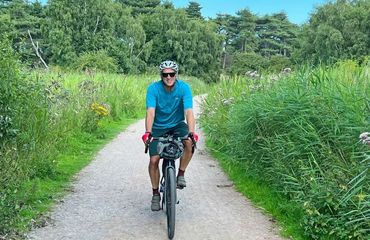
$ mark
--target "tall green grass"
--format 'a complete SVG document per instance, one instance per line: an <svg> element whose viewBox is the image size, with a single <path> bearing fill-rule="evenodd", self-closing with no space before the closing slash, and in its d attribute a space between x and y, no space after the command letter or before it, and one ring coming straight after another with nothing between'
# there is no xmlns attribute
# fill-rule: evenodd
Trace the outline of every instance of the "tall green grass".
<svg viewBox="0 0 370 240"><path fill-rule="evenodd" d="M369 184L370 148L359 143L358 138L361 132L369 131L370 123L370 95L368 66L360 66L348 60L331 67L322 67L317 69L303 68L294 74L276 81L268 79L251 80L237 78L221 82L209 95L204 105L202 123L213 146L218 146L218 150L230 156L231 161L242 165L250 176L265 182L278 192L301 205L305 213L302 219L298 219L306 236L311 239L367 239L370 231L370 213Z"/></svg>

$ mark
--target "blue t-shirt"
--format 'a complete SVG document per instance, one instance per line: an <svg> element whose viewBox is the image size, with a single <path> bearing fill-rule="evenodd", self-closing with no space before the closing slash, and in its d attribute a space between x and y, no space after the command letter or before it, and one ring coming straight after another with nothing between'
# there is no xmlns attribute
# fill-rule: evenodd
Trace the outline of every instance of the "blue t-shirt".
<svg viewBox="0 0 370 240"><path fill-rule="evenodd" d="M176 80L175 84L173 88L170 92L167 92L164 85L161 80L149 85L147 90L146 101L146 108L155 108L155 116L153 126L154 129L161 129L170 128L175 126L181 122L185 121L184 111L193 107L192 100L192 93L189 85L181 80Z"/></svg>

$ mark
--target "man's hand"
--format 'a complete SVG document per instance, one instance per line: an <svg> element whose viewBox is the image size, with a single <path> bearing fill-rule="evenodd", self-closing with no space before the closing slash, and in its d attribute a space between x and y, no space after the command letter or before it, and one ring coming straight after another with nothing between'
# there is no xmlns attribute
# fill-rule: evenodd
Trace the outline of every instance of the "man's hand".
<svg viewBox="0 0 370 240"><path fill-rule="evenodd" d="M197 134L193 132L191 132L190 131L189 136L193 141L194 139L194 142L198 142L199 138Z"/></svg>
<svg viewBox="0 0 370 240"><path fill-rule="evenodd" d="M145 132L142 136L142 140L145 144L146 143L152 138L152 136L151 132Z"/></svg>

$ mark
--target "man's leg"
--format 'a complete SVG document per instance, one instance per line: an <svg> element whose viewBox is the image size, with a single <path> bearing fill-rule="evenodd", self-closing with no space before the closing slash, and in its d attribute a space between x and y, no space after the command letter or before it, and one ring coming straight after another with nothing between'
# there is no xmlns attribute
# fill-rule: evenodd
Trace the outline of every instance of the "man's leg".
<svg viewBox="0 0 370 240"><path fill-rule="evenodd" d="M193 154L192 151L192 144L191 140L185 140L184 143L185 148L184 151L183 155L180 160L180 164L177 179L177 184L178 188L182 189L182 188L186 187L186 183L184 175L185 173L185 171L191 159Z"/></svg>
<svg viewBox="0 0 370 240"><path fill-rule="evenodd" d="M149 167L148 168L151 182L152 186L153 189L157 189L159 186L160 175L159 168L159 163L160 159L159 155L155 155L150 157Z"/></svg>
<svg viewBox="0 0 370 240"><path fill-rule="evenodd" d="M180 160L180 164L178 173L177 178L177 185L180 189L184 187L186 187L186 183L184 175L186 169L192 157L192 143L190 139L184 141L184 151L183 155ZM188 125L184 122L183 122L179 124L173 129L174 131L175 136L183 137L188 135L189 134L189 130Z"/></svg>
<svg viewBox="0 0 370 240"><path fill-rule="evenodd" d="M160 201L159 184L160 178L159 163L160 159L159 155L155 155L150 157L150 160L148 168L151 182L153 191L153 194L151 204L151 210L154 211L159 211L160 209Z"/></svg>
<svg viewBox="0 0 370 240"><path fill-rule="evenodd" d="M192 144L191 140L185 140L184 143L185 147L183 155L180 160L180 165L179 169L183 171L185 171L191 159L193 154L192 151Z"/></svg>

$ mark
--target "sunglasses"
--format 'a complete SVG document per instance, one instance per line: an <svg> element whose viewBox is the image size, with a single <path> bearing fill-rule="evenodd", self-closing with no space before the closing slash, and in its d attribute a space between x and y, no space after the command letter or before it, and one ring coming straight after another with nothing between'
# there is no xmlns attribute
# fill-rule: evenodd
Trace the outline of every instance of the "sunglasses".
<svg viewBox="0 0 370 240"><path fill-rule="evenodd" d="M162 73L162 77L169 77L167 76L174 77L176 74L176 72L172 72L168 73Z"/></svg>

